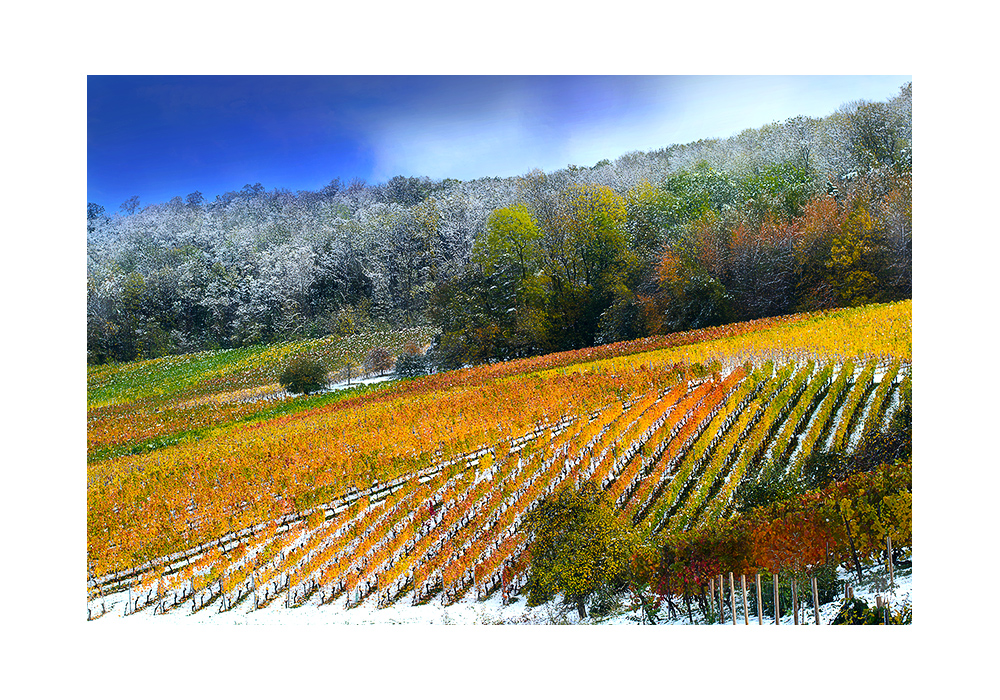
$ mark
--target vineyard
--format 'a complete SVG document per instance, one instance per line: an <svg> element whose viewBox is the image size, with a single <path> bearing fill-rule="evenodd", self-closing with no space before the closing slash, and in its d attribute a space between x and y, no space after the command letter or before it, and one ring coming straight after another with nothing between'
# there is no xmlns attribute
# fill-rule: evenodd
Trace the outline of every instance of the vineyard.
<svg viewBox="0 0 1000 700"><path fill-rule="evenodd" d="M122 454L136 454L178 443L224 425L302 410L325 400L288 396L277 381L285 361L292 357L307 357L324 362L333 383L361 375L364 358L373 348L384 347L398 354L407 342L424 347L433 336L432 329L419 328L406 331L376 332L340 338L333 337L161 358L131 363L101 365L88 368L88 462L103 461Z"/></svg>
<svg viewBox="0 0 1000 700"><path fill-rule="evenodd" d="M909 398L912 381L909 341L910 302L784 319L726 330L713 329L633 343L425 377L355 397L254 422L238 422L184 443L92 461L88 469L88 618L98 619L113 607L119 615L249 612L277 606L302 610L323 607L450 605L460 601L507 601L522 593L530 567L530 534L524 526L529 511L544 498L569 486L596 485L627 523L648 539L686 532L733 516L751 486L800 475L814 452L852 454L869 438L884 432ZM105 403L112 394L107 377L94 377L93 394ZM172 369L179 386L192 386L179 366ZM251 391L254 386L221 383L214 388ZM155 381L132 394L156 394ZM174 401L191 401L190 392L176 391ZM248 355L240 372L255 365ZM119 413L113 424L128 425ZM204 359L192 363L204 372Z"/></svg>

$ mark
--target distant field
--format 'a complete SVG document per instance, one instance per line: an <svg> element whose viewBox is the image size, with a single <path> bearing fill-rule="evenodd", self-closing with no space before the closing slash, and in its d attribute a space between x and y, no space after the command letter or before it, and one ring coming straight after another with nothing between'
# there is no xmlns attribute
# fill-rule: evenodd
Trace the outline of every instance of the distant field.
<svg viewBox="0 0 1000 700"><path fill-rule="evenodd" d="M327 403L338 398L329 396L297 397L285 395L277 381L285 362L292 356L307 355L323 361L335 379L346 376L348 366L356 377L368 353L374 347L385 347L397 355L409 341L424 347L434 335L431 328L419 328L406 331L364 334L341 339L335 337L180 356L171 356L145 361L88 367L88 462L102 461L119 455L146 452L199 437L216 428L237 422L261 419Z"/></svg>
<svg viewBox="0 0 1000 700"><path fill-rule="evenodd" d="M893 358L910 362L912 355L912 301L907 301L789 317L777 326L768 324L741 334L631 355L619 361L612 359L594 362L593 367L612 367L635 362L685 362L707 364L715 362L731 366L749 361L758 363L767 359L778 361L807 358L823 359L840 358Z"/></svg>
<svg viewBox="0 0 1000 700"><path fill-rule="evenodd" d="M408 331L393 331L363 334L346 338L330 337L277 344L164 357L151 360L93 366L88 368L88 409L110 405L130 403L146 399L173 400L248 389L275 383L285 362L292 356L304 355L323 360L333 374L342 371L350 364L360 367L370 349L382 346L400 351L409 339L423 346L434 336L431 328L421 328Z"/></svg>
<svg viewBox="0 0 1000 700"><path fill-rule="evenodd" d="M911 303L900 303L754 322L439 374L341 397L290 403L269 418L255 390L273 383L282 360L303 347L276 346L99 368L88 372L88 590L91 600L129 583L146 605L231 606L250 597L256 608L282 595L290 602L342 600L350 606L371 595L388 605L406 595L415 602L437 593L452 601L470 589L484 596L516 590L527 568L527 536L519 523L529 507L554 489L588 480L598 483L625 516L652 536L730 515L739 484L775 473L795 473L814 449L854 450L863 436L883 430L908 397L911 378ZM201 398L251 392L246 403ZM341 353L318 342L313 352ZM123 446L139 447L134 454L113 452Z"/></svg>

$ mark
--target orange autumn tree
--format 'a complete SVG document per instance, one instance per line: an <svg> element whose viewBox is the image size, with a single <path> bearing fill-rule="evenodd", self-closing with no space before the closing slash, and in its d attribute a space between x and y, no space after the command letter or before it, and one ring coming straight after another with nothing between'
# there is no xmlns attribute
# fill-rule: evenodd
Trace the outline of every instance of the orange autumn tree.
<svg viewBox="0 0 1000 700"><path fill-rule="evenodd" d="M750 519L753 559L757 566L773 573L807 574L827 562L831 553L839 549L831 527L821 508L822 494L814 493L805 495L793 504L756 511Z"/></svg>
<svg viewBox="0 0 1000 700"><path fill-rule="evenodd" d="M796 222L800 233L794 245L797 285L795 291L796 305L799 310L809 311L836 306L837 292L827 264L831 257L834 238L839 235L846 218L845 213L833 197L822 195L814 198L805 205L802 217Z"/></svg>

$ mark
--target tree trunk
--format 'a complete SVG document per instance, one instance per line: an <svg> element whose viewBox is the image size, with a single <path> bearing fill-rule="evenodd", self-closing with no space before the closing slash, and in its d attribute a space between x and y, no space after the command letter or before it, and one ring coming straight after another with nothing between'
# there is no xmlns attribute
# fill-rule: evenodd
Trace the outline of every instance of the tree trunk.
<svg viewBox="0 0 1000 700"><path fill-rule="evenodd" d="M858 576L859 585L863 579L862 569L858 554L853 541L850 530L850 524L844 517L840 509L839 502L837 505L839 514L844 525L849 545Z"/></svg>
<svg viewBox="0 0 1000 700"><path fill-rule="evenodd" d="M582 596L576 596L576 603L579 617L582 621L587 615L583 598Z"/></svg>

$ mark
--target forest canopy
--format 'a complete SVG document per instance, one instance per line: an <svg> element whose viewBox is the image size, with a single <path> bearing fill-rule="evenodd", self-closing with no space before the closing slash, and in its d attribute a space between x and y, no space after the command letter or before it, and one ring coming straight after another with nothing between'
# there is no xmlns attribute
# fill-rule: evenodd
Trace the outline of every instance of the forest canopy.
<svg viewBox="0 0 1000 700"><path fill-rule="evenodd" d="M440 368L487 362L780 314L909 298L911 294L911 84L888 102L853 102L823 119L796 117L730 137L626 154L612 161L514 177L461 181L398 176L377 185L335 180L319 191L267 190L259 183L206 200L200 192L145 206L134 196L113 213L88 203L87 318L88 363L119 361L285 340L431 323L440 328L434 358Z"/></svg>

